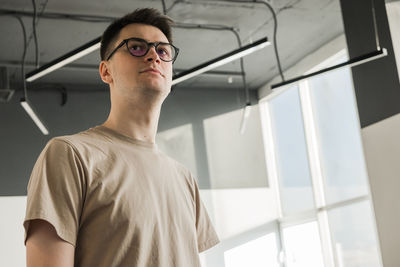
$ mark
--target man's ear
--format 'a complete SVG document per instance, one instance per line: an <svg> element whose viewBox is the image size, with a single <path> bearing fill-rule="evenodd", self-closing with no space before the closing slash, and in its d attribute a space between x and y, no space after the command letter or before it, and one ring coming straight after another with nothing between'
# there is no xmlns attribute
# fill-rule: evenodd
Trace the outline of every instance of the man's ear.
<svg viewBox="0 0 400 267"><path fill-rule="evenodd" d="M113 80L112 77L109 66L106 61L101 61L99 67L99 73L101 78L103 82L108 84L112 83Z"/></svg>

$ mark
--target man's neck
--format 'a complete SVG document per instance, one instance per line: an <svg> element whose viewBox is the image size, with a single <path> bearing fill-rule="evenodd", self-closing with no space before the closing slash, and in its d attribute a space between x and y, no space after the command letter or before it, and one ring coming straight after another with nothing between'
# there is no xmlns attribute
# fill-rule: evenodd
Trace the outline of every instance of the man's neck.
<svg viewBox="0 0 400 267"><path fill-rule="evenodd" d="M112 105L109 117L103 125L104 126L124 135L132 138L138 140L151 143L155 143L155 137L157 129L161 106L161 104L147 101L135 101L135 103L131 102L124 102Z"/></svg>

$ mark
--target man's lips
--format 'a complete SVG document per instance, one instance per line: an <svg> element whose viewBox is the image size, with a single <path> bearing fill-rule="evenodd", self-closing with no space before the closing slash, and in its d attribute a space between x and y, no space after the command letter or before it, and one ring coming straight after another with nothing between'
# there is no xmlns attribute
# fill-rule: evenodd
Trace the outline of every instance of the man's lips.
<svg viewBox="0 0 400 267"><path fill-rule="evenodd" d="M156 73L164 77L164 75L158 70L154 68L148 68L146 69L145 69L141 71L140 72L140 73L144 73L148 72L151 73Z"/></svg>

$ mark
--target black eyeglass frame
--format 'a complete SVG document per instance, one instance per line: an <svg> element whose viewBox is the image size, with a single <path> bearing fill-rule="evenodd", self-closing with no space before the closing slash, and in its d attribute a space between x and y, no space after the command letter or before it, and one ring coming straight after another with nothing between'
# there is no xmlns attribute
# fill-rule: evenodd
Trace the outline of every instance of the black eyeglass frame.
<svg viewBox="0 0 400 267"><path fill-rule="evenodd" d="M130 55L134 56L135 57L142 57L146 55L148 53L152 46L154 46L157 52L157 48L160 44L163 45L170 45L175 50L175 54L173 58L170 60L165 60L160 57L159 57L162 61L166 62L170 62L174 63L179 53L179 48L178 48L173 45L169 43L161 42L148 42L145 40L140 38L132 37L133 38L124 39L110 54L107 58L106 60L109 60L115 52L125 44ZM147 47L147 49L145 53L141 56L136 56L129 52L128 41L131 41L129 40L133 40L140 41L146 43Z"/></svg>

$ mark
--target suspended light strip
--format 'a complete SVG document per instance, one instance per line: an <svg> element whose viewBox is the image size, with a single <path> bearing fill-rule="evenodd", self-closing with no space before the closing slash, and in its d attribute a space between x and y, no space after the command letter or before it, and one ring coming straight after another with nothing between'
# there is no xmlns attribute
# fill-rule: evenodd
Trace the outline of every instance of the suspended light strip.
<svg viewBox="0 0 400 267"><path fill-rule="evenodd" d="M354 58L347 61L318 71L308 74L299 76L295 78L279 83L272 85L271 88L272 89L286 85L295 82L321 74L327 72L344 67L353 67L371 61L378 59L387 55L387 50L384 48L372 52L355 58Z"/></svg>
<svg viewBox="0 0 400 267"><path fill-rule="evenodd" d="M265 37L251 44L247 45L228 53L188 70L182 72L178 74L173 77L172 85L174 85L181 82L196 76L205 72L223 65L240 58L252 53L265 47L270 44L266 36Z"/></svg>
<svg viewBox="0 0 400 267"><path fill-rule="evenodd" d="M49 133L49 132L46 127L39 118L32 108L30 103L29 103L27 99L23 98L21 98L20 104L25 110L41 131L44 135L48 135Z"/></svg>
<svg viewBox="0 0 400 267"><path fill-rule="evenodd" d="M239 131L241 135L243 135L246 129L247 123L250 116L251 110L252 108L250 103L248 103L243 110L242 117L242 118Z"/></svg>
<svg viewBox="0 0 400 267"><path fill-rule="evenodd" d="M27 74L26 77L26 81L31 82L39 78L60 68L86 55L100 48L101 36L92 41L54 60Z"/></svg>
<svg viewBox="0 0 400 267"><path fill-rule="evenodd" d="M270 44L270 43L266 37L251 44L242 47L229 53L223 55L210 61L188 70L184 71L173 77L172 85L173 85L213 69L245 56L265 47ZM31 82L66 65L96 50L100 48L101 36L92 41L60 57L50 62L31 72L26 75L26 81Z"/></svg>

